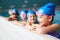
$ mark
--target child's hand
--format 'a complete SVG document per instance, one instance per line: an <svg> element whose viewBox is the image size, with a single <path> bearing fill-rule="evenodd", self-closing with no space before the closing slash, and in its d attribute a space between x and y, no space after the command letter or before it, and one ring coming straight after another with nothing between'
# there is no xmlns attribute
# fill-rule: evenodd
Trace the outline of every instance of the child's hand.
<svg viewBox="0 0 60 40"><path fill-rule="evenodd" d="M31 26L33 27L29 30L32 31L36 31L36 26Z"/></svg>
<svg viewBox="0 0 60 40"><path fill-rule="evenodd" d="M41 34L46 34L45 29L46 27L45 26L41 26L40 28L40 26L36 28L36 33Z"/></svg>

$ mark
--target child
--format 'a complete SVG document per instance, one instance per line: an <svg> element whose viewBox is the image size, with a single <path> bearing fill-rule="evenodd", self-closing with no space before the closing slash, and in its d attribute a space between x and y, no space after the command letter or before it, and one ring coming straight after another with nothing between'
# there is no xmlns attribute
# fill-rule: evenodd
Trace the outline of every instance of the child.
<svg viewBox="0 0 60 40"><path fill-rule="evenodd" d="M29 10L27 14L27 20L26 27L29 31L31 29L34 24L36 24L36 14L33 10Z"/></svg>
<svg viewBox="0 0 60 40"><path fill-rule="evenodd" d="M21 11L20 16L22 21L27 21L27 16L28 10L25 9Z"/></svg>
<svg viewBox="0 0 60 40"><path fill-rule="evenodd" d="M10 13L10 17L8 19L9 21L18 20L18 14L19 16L18 11L19 10L13 9L8 13Z"/></svg>
<svg viewBox="0 0 60 40"><path fill-rule="evenodd" d="M9 16L8 21L10 21L16 25L17 25L21 26L25 24L21 23L21 21L19 21L18 17L19 15L18 10L14 9L13 8L10 14L10 18Z"/></svg>
<svg viewBox="0 0 60 40"><path fill-rule="evenodd" d="M36 32L40 34L45 34L52 33L57 33L55 32L59 27L60 25L58 24L52 24L53 18L54 20L55 12L56 5L52 3L49 3L45 5L39 9L37 13L39 24L41 26L36 27ZM56 34L52 34L54 35Z"/></svg>

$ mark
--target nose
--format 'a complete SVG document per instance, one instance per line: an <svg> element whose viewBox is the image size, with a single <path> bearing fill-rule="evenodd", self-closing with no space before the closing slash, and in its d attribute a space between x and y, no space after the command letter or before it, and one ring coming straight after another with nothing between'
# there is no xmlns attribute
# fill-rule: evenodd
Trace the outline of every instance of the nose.
<svg viewBox="0 0 60 40"><path fill-rule="evenodd" d="M34 17L30 18L33 20L34 20Z"/></svg>

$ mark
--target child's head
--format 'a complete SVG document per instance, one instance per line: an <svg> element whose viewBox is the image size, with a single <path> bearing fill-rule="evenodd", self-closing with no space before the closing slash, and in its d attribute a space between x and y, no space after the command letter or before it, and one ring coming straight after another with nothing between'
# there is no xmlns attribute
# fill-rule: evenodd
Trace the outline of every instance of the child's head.
<svg viewBox="0 0 60 40"><path fill-rule="evenodd" d="M55 4L51 3L49 3L45 5L38 10L37 14L39 23L42 25L46 25L46 26L50 24L51 24L51 23L53 20L55 13L55 8L56 8Z"/></svg>
<svg viewBox="0 0 60 40"><path fill-rule="evenodd" d="M34 23L36 22L36 14L33 10L29 10L27 14L28 20L29 22Z"/></svg>
<svg viewBox="0 0 60 40"><path fill-rule="evenodd" d="M22 20L27 19L27 16L28 10L25 9L21 11L20 15L21 19L24 19Z"/></svg>
<svg viewBox="0 0 60 40"><path fill-rule="evenodd" d="M12 9L12 13L11 13L10 17L15 18L17 18L19 14L18 15L18 10L14 9Z"/></svg>

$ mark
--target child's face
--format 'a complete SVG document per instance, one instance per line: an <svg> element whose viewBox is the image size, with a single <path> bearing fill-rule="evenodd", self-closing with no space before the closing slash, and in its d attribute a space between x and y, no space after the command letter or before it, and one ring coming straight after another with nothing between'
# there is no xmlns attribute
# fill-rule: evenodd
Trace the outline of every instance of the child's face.
<svg viewBox="0 0 60 40"><path fill-rule="evenodd" d="M36 21L36 15L32 14L33 15L28 16L28 21L32 23L35 23Z"/></svg>
<svg viewBox="0 0 60 40"><path fill-rule="evenodd" d="M47 15L40 14L38 15L37 15L39 23L41 24L39 25L43 25L47 26L49 23L50 25L50 23L52 19L52 17Z"/></svg>
<svg viewBox="0 0 60 40"><path fill-rule="evenodd" d="M16 18L17 18L18 15L15 13L11 13L13 14L9 17Z"/></svg>
<svg viewBox="0 0 60 40"><path fill-rule="evenodd" d="M25 13L22 13L21 16L22 19L26 19L27 17Z"/></svg>

